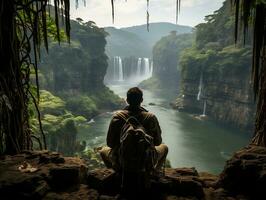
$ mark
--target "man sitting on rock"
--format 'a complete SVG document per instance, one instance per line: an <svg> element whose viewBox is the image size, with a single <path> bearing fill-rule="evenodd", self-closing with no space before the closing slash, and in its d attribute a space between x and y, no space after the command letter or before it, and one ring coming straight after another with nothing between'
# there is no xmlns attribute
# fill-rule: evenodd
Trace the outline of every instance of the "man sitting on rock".
<svg viewBox="0 0 266 200"><path fill-rule="evenodd" d="M105 164L108 168L112 168L116 171L126 170L130 171L143 171L148 170L157 172L161 170L165 162L168 151L168 147L164 144L162 144L161 131L158 121L155 115L149 112L141 106L143 99L143 93L138 87L130 88L127 93L127 101L128 105L122 110L115 112L109 126L107 137L107 147L103 147L100 151L100 154Z"/></svg>

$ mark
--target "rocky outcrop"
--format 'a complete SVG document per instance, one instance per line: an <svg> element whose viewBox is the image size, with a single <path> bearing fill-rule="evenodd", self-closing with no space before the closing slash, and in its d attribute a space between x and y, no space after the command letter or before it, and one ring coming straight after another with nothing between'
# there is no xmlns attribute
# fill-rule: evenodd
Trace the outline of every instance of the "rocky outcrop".
<svg viewBox="0 0 266 200"><path fill-rule="evenodd" d="M59 154L46 151L34 152L29 151L13 156L6 156L1 158L0 167L0 189L1 199L42 199L48 192L48 194L53 191L70 190L74 188L78 188L80 184L86 182L87 168L82 159L69 157L63 157ZM37 170L30 172L32 168Z"/></svg>
<svg viewBox="0 0 266 200"><path fill-rule="evenodd" d="M186 34L178 35L175 31L171 31L169 35L163 37L154 45L153 50L153 70L152 77L142 82L139 86L144 89L147 89L155 91L162 90L169 90L170 92L178 90L179 80L180 77L179 62L181 52L192 45L192 34Z"/></svg>
<svg viewBox="0 0 266 200"><path fill-rule="evenodd" d="M232 20L234 16L230 0L226 0L221 7L211 15L206 18L206 22L196 25L195 39L193 47L189 48L184 51L180 60L181 70L181 94L175 106L181 110L192 112L192 113L206 115L217 121L247 130L253 129L254 123L253 121L255 109L251 83L252 49L252 40L250 36L245 37L247 43L243 46L241 42L236 44L234 36L234 23L224 23ZM240 42L243 38L239 39Z"/></svg>
<svg viewBox="0 0 266 200"><path fill-rule="evenodd" d="M108 168L96 169L87 171L87 168L82 159L75 157L62 157L60 154L46 151L28 152L13 156L5 156L0 158L0 195L1 199L32 199L61 200L65 199L72 200L82 199L99 200L132 199L121 195L120 182L121 177ZM150 186L136 199L174 200L243 200L262 200L266 198L266 194L265 190L266 186L266 148L253 146L249 146L238 152L228 161L222 173L219 177L205 172L197 172L195 168L178 168L174 169L170 168L165 168L165 176L153 177L150 182Z"/></svg>
<svg viewBox="0 0 266 200"><path fill-rule="evenodd" d="M181 168L175 169L167 168L165 171L165 176L157 178L152 178L150 187L147 191L146 195L150 196L157 197L157 199L162 199L167 196L171 195L174 196L193 197L202 198L204 195L203 187L206 185L204 178L201 178L198 173L194 168ZM99 169L89 173L88 178L88 183L93 187L105 194L110 195L114 195L114 193L118 194L120 189L120 180L118 176L112 170L106 169ZM216 177L214 181L218 178Z"/></svg>
<svg viewBox="0 0 266 200"><path fill-rule="evenodd" d="M230 194L235 196L240 195L244 195L250 199L254 199L259 200L266 199L266 147L261 147L251 145L235 153L233 157L229 160L228 160L226 165L223 171L220 176L220 178L218 182L218 186L222 187L227 190Z"/></svg>
<svg viewBox="0 0 266 200"><path fill-rule="evenodd" d="M205 114L213 119L222 123L231 125L242 129L251 130L254 124L255 106L250 83L249 82L249 74L250 73L246 72L244 77L239 77L232 75L223 76L219 77L203 76L203 80L200 97L198 97L199 93L200 81L200 75L196 75L189 79L183 79L182 82L181 94L179 98L178 97L173 107L181 111L183 111L201 115L204 114L204 103L206 109Z"/></svg>

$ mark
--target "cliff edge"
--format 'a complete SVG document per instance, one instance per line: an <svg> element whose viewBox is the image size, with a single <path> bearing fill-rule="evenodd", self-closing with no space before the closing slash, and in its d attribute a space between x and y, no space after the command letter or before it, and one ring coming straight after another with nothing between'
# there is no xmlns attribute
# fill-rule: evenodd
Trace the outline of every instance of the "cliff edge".
<svg viewBox="0 0 266 200"><path fill-rule="evenodd" d="M113 171L105 168L101 169L88 170L84 161L77 157L62 157L59 153L44 151L26 151L21 154L10 156L4 156L0 158L0 193L1 199L37 199L54 200L69 199L74 200L78 199L103 200L124 199L119 194L120 188L119 179ZM228 161L222 173L218 176L213 175L206 172L199 172L194 168L167 168L165 171L165 176L151 180L151 185L150 190L137 199L155 199L178 200L194 200L198 199L213 200L242 200L255 199L257 200L266 198L266 148L253 146L248 146L235 153L233 157Z"/></svg>

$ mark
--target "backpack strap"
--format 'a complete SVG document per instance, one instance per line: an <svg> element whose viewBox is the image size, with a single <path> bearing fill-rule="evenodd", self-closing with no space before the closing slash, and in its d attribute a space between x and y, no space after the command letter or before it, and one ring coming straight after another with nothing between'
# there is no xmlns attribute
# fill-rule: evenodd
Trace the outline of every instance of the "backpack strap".
<svg viewBox="0 0 266 200"><path fill-rule="evenodd" d="M128 119L129 117L130 116L123 111L118 111L114 113L116 114L115 115L124 120L125 121L127 121L127 117Z"/></svg>
<svg viewBox="0 0 266 200"><path fill-rule="evenodd" d="M144 117L142 121L142 123L138 120L137 117L138 116L143 115L142 113L135 115L130 115L123 110L122 111L118 111L115 113L118 117L122 119L127 123L128 123L130 118L133 118L138 124L142 126L142 124L143 122L148 119L152 116L152 113L147 112L149 111L145 112Z"/></svg>
<svg viewBox="0 0 266 200"><path fill-rule="evenodd" d="M143 127L139 120L134 116L132 116L123 112L124 111L120 111L116 112L116 115L120 118L125 121L126 124L129 124L132 125L134 128L136 125L141 126ZM134 124L130 122L131 120L132 119L136 122L138 123L136 124Z"/></svg>

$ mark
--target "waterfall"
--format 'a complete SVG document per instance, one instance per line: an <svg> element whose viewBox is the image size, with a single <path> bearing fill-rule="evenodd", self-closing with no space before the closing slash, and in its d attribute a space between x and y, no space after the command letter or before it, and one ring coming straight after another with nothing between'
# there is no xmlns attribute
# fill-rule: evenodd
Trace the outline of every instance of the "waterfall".
<svg viewBox="0 0 266 200"><path fill-rule="evenodd" d="M207 102L208 101L204 100L203 113L201 116L205 117L206 115L206 110Z"/></svg>
<svg viewBox="0 0 266 200"><path fill-rule="evenodd" d="M142 58L138 58L137 67L137 74L136 72L137 77L141 76L141 66L142 62L141 64Z"/></svg>
<svg viewBox="0 0 266 200"><path fill-rule="evenodd" d="M118 73L119 77L118 75L118 81L123 81L124 80L123 75L123 68L122 61L121 57L118 57Z"/></svg>
<svg viewBox="0 0 266 200"><path fill-rule="evenodd" d="M142 75L146 78L149 78L150 72L149 59L148 58L144 58L144 75Z"/></svg>
<svg viewBox="0 0 266 200"><path fill-rule="evenodd" d="M201 73L199 85L199 88L197 98L198 102L200 99L202 94L203 80L203 74Z"/></svg>
<svg viewBox="0 0 266 200"><path fill-rule="evenodd" d="M127 57L123 58L123 59L119 56L114 56L112 61L111 59L108 66L109 67L107 73L105 77L105 81L106 83L111 82L117 84L120 82L127 83L134 82L138 83L151 77L153 72L153 63L151 59L142 57L137 58Z"/></svg>
<svg viewBox="0 0 266 200"><path fill-rule="evenodd" d="M114 81L123 81L124 79L123 73L123 69L122 58L118 56L115 56L113 59L113 77L112 77Z"/></svg>
<svg viewBox="0 0 266 200"><path fill-rule="evenodd" d="M116 57L114 57L113 60L113 80L116 80Z"/></svg>
<svg viewBox="0 0 266 200"><path fill-rule="evenodd" d="M151 61L151 63L149 71L149 77L152 77L153 71L153 61Z"/></svg>

